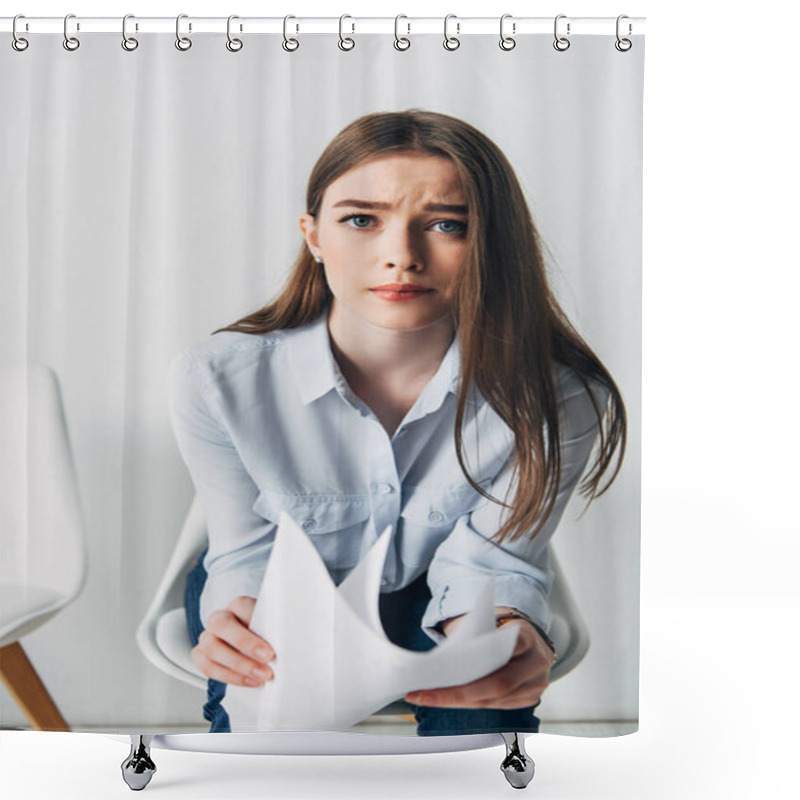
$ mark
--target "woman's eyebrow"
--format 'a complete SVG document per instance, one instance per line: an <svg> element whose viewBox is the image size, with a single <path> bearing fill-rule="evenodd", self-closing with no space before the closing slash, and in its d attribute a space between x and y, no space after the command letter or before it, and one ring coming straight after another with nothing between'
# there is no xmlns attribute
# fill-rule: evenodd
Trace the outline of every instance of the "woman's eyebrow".
<svg viewBox="0 0 800 800"><path fill-rule="evenodd" d="M391 204L383 202L359 200L360 199L347 199L334 203L333 208L344 206L354 207L366 209L376 209L383 210L391 208ZM466 205L457 205L430 203L424 207L424 211L433 211L453 213L467 215L468 209Z"/></svg>

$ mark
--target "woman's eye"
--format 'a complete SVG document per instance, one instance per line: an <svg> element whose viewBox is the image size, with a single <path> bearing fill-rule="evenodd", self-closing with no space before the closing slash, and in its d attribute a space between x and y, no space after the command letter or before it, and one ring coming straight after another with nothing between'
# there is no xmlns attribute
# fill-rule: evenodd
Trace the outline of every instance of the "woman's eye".
<svg viewBox="0 0 800 800"><path fill-rule="evenodd" d="M350 226L359 229L369 227L369 224L372 218L370 215L358 215L353 214L342 217L338 222L353 222Z"/></svg>
<svg viewBox="0 0 800 800"><path fill-rule="evenodd" d="M443 220L434 224L445 227L440 232L451 234L449 233L461 234L466 232L467 226L466 224L455 220Z"/></svg>

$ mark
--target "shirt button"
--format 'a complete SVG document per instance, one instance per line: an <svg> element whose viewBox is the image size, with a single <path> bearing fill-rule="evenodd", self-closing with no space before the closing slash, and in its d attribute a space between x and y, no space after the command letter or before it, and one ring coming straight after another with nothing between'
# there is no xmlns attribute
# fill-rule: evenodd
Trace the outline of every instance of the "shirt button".
<svg viewBox="0 0 800 800"><path fill-rule="evenodd" d="M380 492L384 494L388 494L392 492L393 488L390 484L384 483L385 484L380 484L379 488Z"/></svg>
<svg viewBox="0 0 800 800"><path fill-rule="evenodd" d="M428 516L429 521L436 523L441 523L444 519L444 515L437 511L431 511Z"/></svg>
<svg viewBox="0 0 800 800"><path fill-rule="evenodd" d="M302 527L305 531L309 531L314 529L317 524L315 519L307 519L302 523Z"/></svg>

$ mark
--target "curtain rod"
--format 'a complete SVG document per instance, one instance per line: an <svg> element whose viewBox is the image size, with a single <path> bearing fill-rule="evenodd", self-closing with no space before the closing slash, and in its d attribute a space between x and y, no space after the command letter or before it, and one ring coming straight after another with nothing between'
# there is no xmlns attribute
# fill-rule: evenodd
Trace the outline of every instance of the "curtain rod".
<svg viewBox="0 0 800 800"><path fill-rule="evenodd" d="M294 16L287 21L289 34L337 34L341 28L344 34L373 33L395 34L396 17L361 17L346 15L342 21L337 17L316 17ZM559 30L564 31L569 23L569 34L615 35L618 18L571 17L560 14ZM456 35L500 33L500 17L460 17L451 14L447 30ZM555 17L514 17L507 14L503 27L507 35L554 33ZM70 33L122 33L122 17L82 17L71 15L68 23ZM236 17L232 22L232 30L241 33L263 34L267 33L280 34L284 32L284 17ZM445 17L411 17L402 15L397 21L399 35L430 34L443 34ZM21 16L17 21L17 33L64 33L64 17L33 17ZM181 18L181 30L190 33L226 33L228 17L196 17L188 15ZM176 32L176 17L132 17L128 19L127 30L150 33ZM623 36L644 34L646 17L625 17L621 22ZM0 21L0 31L12 33L13 17L2 17Z"/></svg>

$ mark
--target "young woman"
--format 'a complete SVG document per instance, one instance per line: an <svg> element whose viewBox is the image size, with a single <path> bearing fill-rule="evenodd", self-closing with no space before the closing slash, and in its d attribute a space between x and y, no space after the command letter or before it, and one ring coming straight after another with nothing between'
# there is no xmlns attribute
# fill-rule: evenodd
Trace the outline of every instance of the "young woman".
<svg viewBox="0 0 800 800"><path fill-rule="evenodd" d="M273 648L248 628L281 511L287 511L308 533L338 584L389 524L394 535L384 570L379 610L388 638L406 648L426 651L452 632L489 576L494 576L496 619L521 627L514 655L503 668L471 684L409 694L421 735L538 730L535 714L556 656L550 639L548 542L594 451L593 463L580 489L590 500L602 494L617 475L625 445L625 412L620 393L607 370L567 320L548 287L538 235L512 167L492 140L465 122L443 114L415 111L369 114L350 124L331 141L312 170L300 226L305 241L283 292L273 302L181 353L172 368L172 415L176 437L207 517L210 545L189 579L186 596L194 662L209 679L209 699L204 711L213 732L231 729L222 701L227 683L256 687L272 679Z"/></svg>

